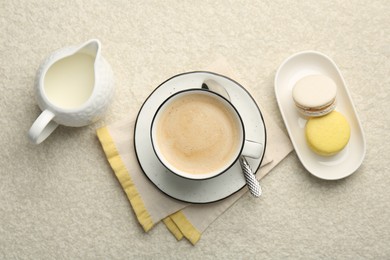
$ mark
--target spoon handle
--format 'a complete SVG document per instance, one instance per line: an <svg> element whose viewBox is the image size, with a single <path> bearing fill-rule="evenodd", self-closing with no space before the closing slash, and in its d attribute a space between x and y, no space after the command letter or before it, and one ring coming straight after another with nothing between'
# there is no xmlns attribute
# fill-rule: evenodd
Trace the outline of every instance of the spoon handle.
<svg viewBox="0 0 390 260"><path fill-rule="evenodd" d="M258 181L253 173L251 168L249 164L246 159L242 156L240 156L240 163L243 170L247 185L249 189L249 190L254 197L260 197L262 193L262 190L260 185Z"/></svg>

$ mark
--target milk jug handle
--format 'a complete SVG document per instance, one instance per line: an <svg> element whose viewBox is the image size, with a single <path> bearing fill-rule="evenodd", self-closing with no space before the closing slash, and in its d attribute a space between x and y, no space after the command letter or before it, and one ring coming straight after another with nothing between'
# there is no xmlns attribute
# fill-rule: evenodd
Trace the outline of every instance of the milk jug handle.
<svg viewBox="0 0 390 260"><path fill-rule="evenodd" d="M52 112L48 110L44 110L40 115L35 121L31 127L28 133L29 138L33 143L38 144L45 140L53 131L57 128L58 124L52 120L55 116Z"/></svg>

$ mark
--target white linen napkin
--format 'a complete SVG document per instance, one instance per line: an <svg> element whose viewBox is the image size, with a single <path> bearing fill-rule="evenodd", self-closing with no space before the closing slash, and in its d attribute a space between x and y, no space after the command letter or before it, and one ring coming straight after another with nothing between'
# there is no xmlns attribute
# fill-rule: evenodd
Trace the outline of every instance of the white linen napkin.
<svg viewBox="0 0 390 260"><path fill-rule="evenodd" d="M219 216L243 195L248 190L246 187L229 197L217 202L206 204L192 204L179 201L172 198L164 194L155 187L147 178L143 173L139 165L135 154L133 142L135 118L130 117L118 122L98 129L97 134L107 158L116 176L127 196L138 220L146 232L162 220L172 234L179 240L185 237L194 245L198 242L202 234L212 222L216 220ZM267 130L267 145L265 155L260 169L256 175L256 179L261 179L287 155L292 150L292 146L288 138L273 121L262 106L258 104L263 116ZM225 59L220 59L206 70L215 72L219 74L225 75L239 82L244 86L243 82L235 75ZM246 88L250 93L250 88Z"/></svg>

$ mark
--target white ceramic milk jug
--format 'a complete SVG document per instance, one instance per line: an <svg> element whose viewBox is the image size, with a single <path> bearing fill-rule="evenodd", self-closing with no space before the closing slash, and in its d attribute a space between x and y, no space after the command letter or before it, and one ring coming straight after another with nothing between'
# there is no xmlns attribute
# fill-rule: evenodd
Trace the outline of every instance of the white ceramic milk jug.
<svg viewBox="0 0 390 260"><path fill-rule="evenodd" d="M28 136L32 142L38 144L45 140L55 129L59 124L67 126L76 127L84 126L94 122L101 118L108 106L113 95L113 74L109 65L101 55L101 44L97 39L92 39L79 46L73 46L61 49L55 52L45 59L38 70L35 83L36 96L39 107L43 111L35 121L29 131Z"/></svg>

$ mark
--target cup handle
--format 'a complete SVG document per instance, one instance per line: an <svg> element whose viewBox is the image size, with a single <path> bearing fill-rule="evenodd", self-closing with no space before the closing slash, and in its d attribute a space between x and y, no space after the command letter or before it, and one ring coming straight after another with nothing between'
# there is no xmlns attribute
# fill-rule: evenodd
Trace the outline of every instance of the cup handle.
<svg viewBox="0 0 390 260"><path fill-rule="evenodd" d="M54 113L48 110L44 110L35 121L31 127L28 133L29 138L33 143L38 144L45 140L53 131L57 128L58 124L51 120L55 117Z"/></svg>
<svg viewBox="0 0 390 260"><path fill-rule="evenodd" d="M242 155L250 158L257 159L261 157L263 153L263 144L248 140L245 140L244 147L242 153Z"/></svg>

